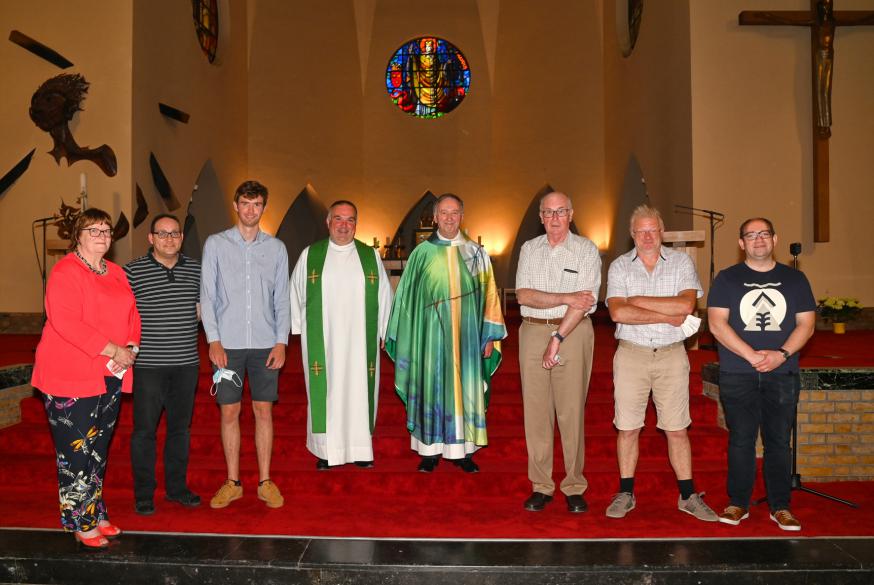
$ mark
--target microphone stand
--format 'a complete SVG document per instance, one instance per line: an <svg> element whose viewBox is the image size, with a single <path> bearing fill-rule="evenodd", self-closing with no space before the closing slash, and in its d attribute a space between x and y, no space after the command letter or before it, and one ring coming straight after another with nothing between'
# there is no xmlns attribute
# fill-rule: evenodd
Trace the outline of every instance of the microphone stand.
<svg viewBox="0 0 874 585"><path fill-rule="evenodd" d="M675 204L675 208L689 212L690 215L696 215L700 217L706 217L709 219L710 233L710 266L709 283L712 284L715 276L715 265L714 261L715 249L715 231L724 221L725 217L723 213L711 210L697 208Z"/></svg>
<svg viewBox="0 0 874 585"><path fill-rule="evenodd" d="M721 212L675 204L675 212L681 211L690 215L702 217L707 217L709 221L710 243L710 261L709 284L712 285L715 275L715 231L724 221L725 215ZM700 344L699 348L710 351L715 351L717 348L715 343L711 344Z"/></svg>
<svg viewBox="0 0 874 585"><path fill-rule="evenodd" d="M815 490L807 487L803 485L801 477L797 470L797 403L796 410L793 421L791 434L792 450L791 487L791 491L800 491L808 493L830 500L846 505L852 508L860 508L857 503ZM790 253L793 257L793 267L798 271L798 256L801 251L801 243L792 243L790 246ZM757 505L767 501L767 497L763 497L755 501Z"/></svg>
<svg viewBox="0 0 874 585"><path fill-rule="evenodd" d="M43 302L42 320L44 324L47 318L45 303L45 299L47 284L47 238L46 231L48 223L57 219L57 216L54 216L36 219L32 223L32 229L38 226L36 225L41 223L42 235L42 262L37 252L37 259L41 277Z"/></svg>

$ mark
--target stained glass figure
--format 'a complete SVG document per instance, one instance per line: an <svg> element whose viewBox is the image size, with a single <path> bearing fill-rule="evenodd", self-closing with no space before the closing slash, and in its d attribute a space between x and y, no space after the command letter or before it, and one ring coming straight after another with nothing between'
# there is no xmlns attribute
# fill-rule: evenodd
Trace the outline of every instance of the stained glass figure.
<svg viewBox="0 0 874 585"><path fill-rule="evenodd" d="M210 63L214 62L218 43L218 0L192 0L193 16L196 32L200 46L207 57Z"/></svg>
<svg viewBox="0 0 874 585"><path fill-rule="evenodd" d="M411 115L422 118L438 118L455 109L468 94L471 75L467 59L454 45L442 39L434 37L420 37L407 42L398 49L389 61L386 72L386 85L387 91L393 102L403 111Z"/></svg>

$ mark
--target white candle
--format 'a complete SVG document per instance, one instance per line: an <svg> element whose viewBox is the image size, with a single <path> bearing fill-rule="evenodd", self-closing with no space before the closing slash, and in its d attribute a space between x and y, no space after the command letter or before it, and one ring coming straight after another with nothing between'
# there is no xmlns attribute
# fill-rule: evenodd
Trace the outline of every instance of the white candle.
<svg viewBox="0 0 874 585"><path fill-rule="evenodd" d="M86 175L84 172L80 174L80 194L84 194L87 193L87 180Z"/></svg>

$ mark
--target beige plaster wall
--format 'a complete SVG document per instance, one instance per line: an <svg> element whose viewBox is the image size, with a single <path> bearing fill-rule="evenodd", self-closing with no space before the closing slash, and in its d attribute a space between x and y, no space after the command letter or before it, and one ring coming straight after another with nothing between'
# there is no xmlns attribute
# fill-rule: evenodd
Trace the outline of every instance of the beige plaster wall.
<svg viewBox="0 0 874 585"><path fill-rule="evenodd" d="M692 58L694 193L695 206L724 211L727 222L716 234L716 270L738 261L737 230L742 219L761 214L774 220L778 234L778 260L789 262L788 243L797 241L804 244L799 266L807 273L816 295L855 295L867 306L874 304L874 240L869 236L874 209L874 154L874 27L839 28L835 42L836 55L833 82L833 122L831 144L831 242L813 244L812 223L812 173L810 33L803 29L783 27L738 27L737 15L743 9L798 10L810 8L807 0L722 0L721 2L690 2ZM872 9L867 0L841 0L836 3L839 10ZM705 257L699 263L700 274L706 275ZM704 228L705 222L696 220L696 226Z"/></svg>
<svg viewBox="0 0 874 585"><path fill-rule="evenodd" d="M188 203L201 170L208 160L212 160L225 198L220 204L226 206L229 222L232 215L232 195L237 185L247 177L247 2L243 0L220 0L219 36L220 40L216 60L212 65L202 51L196 37L190 3L176 0L151 0L135 2L133 53L134 68L132 88L133 110L133 183L140 184L149 207L150 217L135 230L133 241L135 255L144 254L148 246L147 235L151 218L168 210L154 185L149 164L149 152L154 152L182 207L171 212L184 221ZM189 113L190 121L184 124L163 116L158 109L159 101Z"/></svg>
<svg viewBox="0 0 874 585"><path fill-rule="evenodd" d="M692 205L692 99L690 85L690 46L689 0L664 0L644 3L642 22L638 39L632 54L626 58L622 57L616 34L616 3L621 0L606 0L603 10L606 116L605 126L606 146L605 182L609 205L603 217L613 236L606 262L629 249L628 224L628 210L624 209L620 197L627 168L632 155L638 160L646 182L651 204L661 210L668 230L690 229L692 222L688 215L675 213L673 204Z"/></svg>
<svg viewBox="0 0 874 585"><path fill-rule="evenodd" d="M4 174L35 146L36 151L28 171L0 197L0 310L11 312L40 312L42 308L41 282L31 239L31 220L49 216L59 208L61 197L73 205L78 195L80 173L87 173L90 206L103 208L115 218L123 211L130 219L131 151L131 34L133 9L131 2L117 2L44 0L37 4L26 0L6 0L0 3L0 21L3 25L3 38L0 44L0 77L3 81L0 103L0 172ZM79 145L95 147L105 143L113 147L119 170L115 177L108 177L94 164L83 160L69 167L64 159L58 166L48 152L52 147L52 138L33 124L28 115L31 96L42 82L63 72L82 74L91 85L81 113L77 113L69 126ZM6 40L11 29L16 29L55 49L75 64L64 71ZM114 245L114 258L125 262L130 256L130 237ZM57 237L54 228L49 228L49 237ZM41 232L37 230L37 243L41 242Z"/></svg>
<svg viewBox="0 0 874 585"><path fill-rule="evenodd" d="M466 224L471 236L481 235L492 255L509 254L513 236L532 197L546 182L571 194L577 207L595 209L576 218L584 233L601 229L600 210L607 208L603 184L604 143L600 2L569 2L564 0L483 2L448 0L427 6L402 0L373 1L372 27L361 27L367 67L362 79L358 22L352 0L329 2L253 2L249 107L249 173L269 185L273 198L265 216L269 228L277 227L290 201L310 182L326 204L342 196L360 203L359 237L384 241L425 191L457 193L466 200ZM462 50L472 66L471 92L458 109L439 120L418 120L404 114L391 103L384 86L385 66L396 49L407 40L422 35L442 36Z"/></svg>

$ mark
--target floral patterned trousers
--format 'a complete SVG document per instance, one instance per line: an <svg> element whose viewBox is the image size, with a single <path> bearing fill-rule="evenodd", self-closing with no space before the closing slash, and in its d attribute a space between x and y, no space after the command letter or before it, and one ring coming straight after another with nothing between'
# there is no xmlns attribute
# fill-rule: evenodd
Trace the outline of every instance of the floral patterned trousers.
<svg viewBox="0 0 874 585"><path fill-rule="evenodd" d="M103 482L110 442L118 415L121 395L121 381L114 377L106 377L106 394L83 398L68 398L44 394L44 403L56 449L61 519L62 527L67 531L88 531L95 528L100 520L109 520L102 496Z"/></svg>

